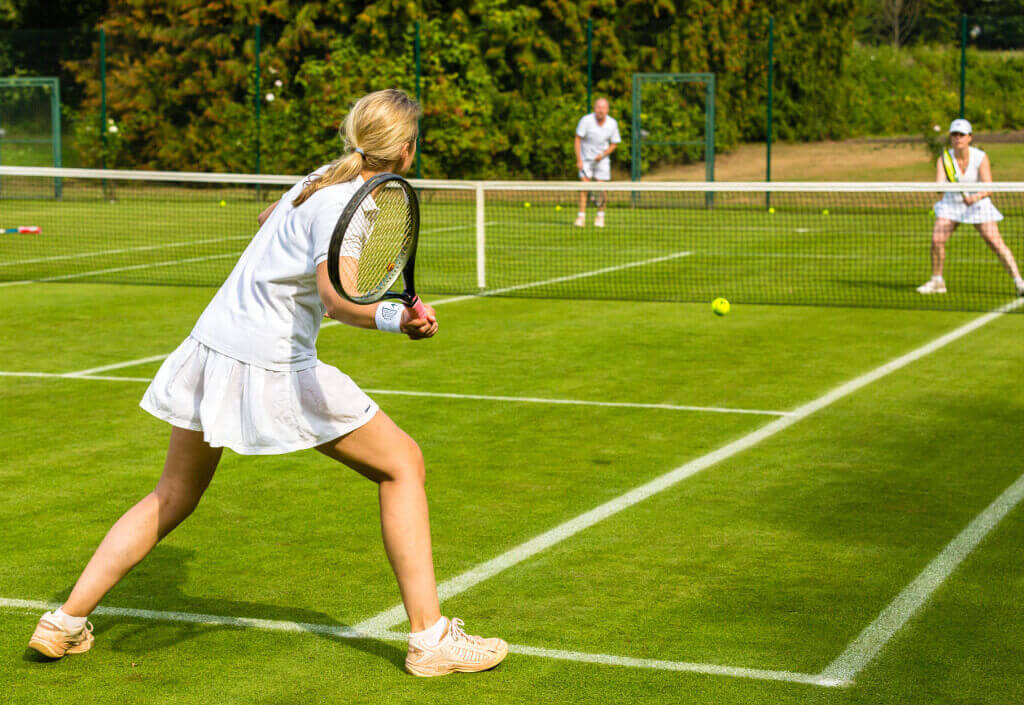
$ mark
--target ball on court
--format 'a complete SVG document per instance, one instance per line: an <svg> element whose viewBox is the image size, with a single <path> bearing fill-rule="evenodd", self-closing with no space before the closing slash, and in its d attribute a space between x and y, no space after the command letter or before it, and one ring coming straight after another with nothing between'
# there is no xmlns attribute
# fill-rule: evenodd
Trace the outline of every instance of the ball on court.
<svg viewBox="0 0 1024 705"><path fill-rule="evenodd" d="M530 208L531 207L531 203L529 202L524 202L523 206L526 208Z"/></svg>
<svg viewBox="0 0 1024 705"><path fill-rule="evenodd" d="M221 200L219 204L221 207L225 207L227 205L225 200Z"/></svg>
<svg viewBox="0 0 1024 705"><path fill-rule="evenodd" d="M555 208L556 211L560 211L562 210L562 206L560 205L556 205Z"/></svg>
<svg viewBox="0 0 1024 705"><path fill-rule="evenodd" d="M774 207L769 207L768 212L769 214L773 214L776 212Z"/></svg>
<svg viewBox="0 0 1024 705"><path fill-rule="evenodd" d="M724 316L728 314L730 310L730 303L724 298L716 298L712 303L712 310L715 315L720 316Z"/></svg>
<svg viewBox="0 0 1024 705"><path fill-rule="evenodd" d="M822 211L822 215L829 215L829 210L827 209L823 209Z"/></svg>

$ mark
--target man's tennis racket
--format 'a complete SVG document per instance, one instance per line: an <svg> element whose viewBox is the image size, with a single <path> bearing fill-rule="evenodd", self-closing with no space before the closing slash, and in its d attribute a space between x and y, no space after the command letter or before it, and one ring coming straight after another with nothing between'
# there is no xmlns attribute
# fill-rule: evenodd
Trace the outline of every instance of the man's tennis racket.
<svg viewBox="0 0 1024 705"><path fill-rule="evenodd" d="M358 304L372 304L384 299L396 299L414 310L418 318L427 318L427 310L416 294L414 284L414 264L419 232L419 206L417 194L406 180L394 173L381 173L366 181L351 198L342 213L332 235L327 258L329 279L337 292L346 299ZM401 293L391 290L399 276L403 275L404 289Z"/></svg>

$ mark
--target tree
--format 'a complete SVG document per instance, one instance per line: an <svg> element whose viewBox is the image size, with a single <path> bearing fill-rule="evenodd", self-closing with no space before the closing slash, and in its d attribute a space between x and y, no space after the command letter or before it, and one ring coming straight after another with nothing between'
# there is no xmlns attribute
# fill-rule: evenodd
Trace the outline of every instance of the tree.
<svg viewBox="0 0 1024 705"><path fill-rule="evenodd" d="M898 49L901 45L905 44L912 35L922 10L923 0L879 0L879 9L882 19L889 29L889 33L893 47Z"/></svg>

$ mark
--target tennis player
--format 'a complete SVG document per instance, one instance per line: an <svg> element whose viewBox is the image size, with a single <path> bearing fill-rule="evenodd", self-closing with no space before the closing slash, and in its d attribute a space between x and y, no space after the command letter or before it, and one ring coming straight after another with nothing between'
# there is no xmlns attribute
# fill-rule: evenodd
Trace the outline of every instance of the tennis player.
<svg viewBox="0 0 1024 705"><path fill-rule="evenodd" d="M345 154L297 183L258 218L261 227L184 342L165 361L141 401L142 408L173 426L164 470L154 490L120 518L105 537L62 607L42 616L28 646L52 658L88 651L95 641L87 617L108 591L194 510L213 477L224 446L242 454L281 454L312 447L378 483L383 540L411 625L405 669L416 676L436 676L458 671L483 671L496 665L508 654L505 641L466 635L461 620L441 616L434 575L423 457L418 446L348 376L316 359L315 344L323 314L351 326L401 333L414 340L433 337L439 328L433 309L422 319L395 302L359 306L341 298L329 283L326 259L331 235L345 204L363 182L381 171L407 172L414 156L420 106L400 90L386 90L366 95L355 104L344 123Z"/></svg>
<svg viewBox="0 0 1024 705"><path fill-rule="evenodd" d="M995 252L1013 280L1017 294L1024 297L1024 283L1013 254L1002 238L997 223L1004 218L990 199L991 192L946 192L933 208L936 218L933 230L931 248L932 278L916 290L922 294L943 294L948 291L943 276L946 243L960 223L973 224L989 247ZM972 126L965 118L952 120L950 131L952 166L957 182L968 184L992 182L990 162L985 152L972 146ZM946 173L946 168L940 155L936 165L936 180L941 183L951 179Z"/></svg>
<svg viewBox="0 0 1024 705"><path fill-rule="evenodd" d="M584 182L597 181L609 181L611 177L610 164L610 155L621 141L617 121L609 116L609 102L604 98L598 98L594 104L594 111L582 117L577 126L574 144L579 178ZM597 211L594 222L595 227L603 227L605 223L604 208L607 196L603 191L597 193ZM581 191L579 197L579 209L574 225L584 228L586 221L587 191Z"/></svg>

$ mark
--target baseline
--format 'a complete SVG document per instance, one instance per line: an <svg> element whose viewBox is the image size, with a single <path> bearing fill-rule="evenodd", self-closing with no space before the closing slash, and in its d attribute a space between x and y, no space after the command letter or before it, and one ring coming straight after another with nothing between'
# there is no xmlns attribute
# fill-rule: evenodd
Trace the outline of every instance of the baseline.
<svg viewBox="0 0 1024 705"><path fill-rule="evenodd" d="M763 680L784 681L827 686L818 676L804 673L735 667L712 664L635 658L605 654L568 651L510 644L509 651L520 655L609 666L629 667L653 670L689 672ZM318 634L343 639L367 639L406 642L409 634L391 631L360 632L353 627L178 612L168 612L127 608L98 606L92 614L126 617L158 621L183 622L203 625L285 632ZM41 601L0 598L0 608L23 611L43 611L56 609L61 604Z"/></svg>

